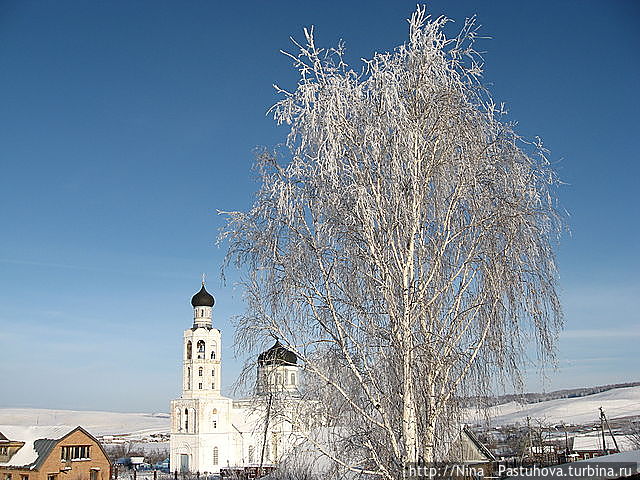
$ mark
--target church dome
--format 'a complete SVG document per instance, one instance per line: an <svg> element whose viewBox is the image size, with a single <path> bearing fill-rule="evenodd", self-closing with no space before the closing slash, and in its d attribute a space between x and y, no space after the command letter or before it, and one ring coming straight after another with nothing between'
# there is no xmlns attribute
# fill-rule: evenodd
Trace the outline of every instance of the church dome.
<svg viewBox="0 0 640 480"><path fill-rule="evenodd" d="M297 364L297 357L294 353L287 349L277 340L275 344L270 348L262 353L258 357L258 364L261 366L267 365L288 366L292 366Z"/></svg>
<svg viewBox="0 0 640 480"><path fill-rule="evenodd" d="M204 306L213 307L215 300L213 296L205 289L204 282L202 286L199 292L198 292L192 297L191 302L192 306L195 307Z"/></svg>

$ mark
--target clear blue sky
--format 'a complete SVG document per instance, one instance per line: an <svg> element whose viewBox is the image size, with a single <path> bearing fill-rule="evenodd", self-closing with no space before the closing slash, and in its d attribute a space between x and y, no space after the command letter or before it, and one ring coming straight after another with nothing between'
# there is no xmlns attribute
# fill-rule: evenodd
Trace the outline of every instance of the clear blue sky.
<svg viewBox="0 0 640 480"><path fill-rule="evenodd" d="M223 330L224 352L223 384L228 388L238 371L238 360L233 359L231 316L242 311L241 293L218 281L223 250L213 244L223 220L215 210L247 209L256 186L250 170L255 146L279 144L287 133L264 114L276 99L272 83L292 88L297 78L279 49L290 49L289 36L302 37L302 27L315 24L318 44L332 47L342 37L353 61L393 47L406 40L406 20L415 7L415 1L223 2L109 1L0 1L0 405L131 411L168 411L168 402L179 394L181 334L191 323L190 297L199 287L200 273L208 273L210 290L217 298L213 321ZM571 235L565 235L559 254L566 325L560 344L560 370L550 373L546 389L639 380L640 353L638 214L640 79L640 3L635 1L451 2L429 1L431 14L445 14L461 24L465 17L476 13L488 39L480 42L486 61L486 76L496 99L506 103L523 136L542 136L566 185L561 191L561 203L570 213ZM530 389L543 389L534 368L529 379Z"/></svg>

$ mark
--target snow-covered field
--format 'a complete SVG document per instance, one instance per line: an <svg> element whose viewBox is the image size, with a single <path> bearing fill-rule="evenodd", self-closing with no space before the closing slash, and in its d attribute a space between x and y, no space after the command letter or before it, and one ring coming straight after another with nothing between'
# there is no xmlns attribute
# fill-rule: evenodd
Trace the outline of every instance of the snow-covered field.
<svg viewBox="0 0 640 480"><path fill-rule="evenodd" d="M169 415L165 413L126 413L91 411L58 410L23 408L0 408L0 425L56 425L81 426L96 436L109 435L119 435L126 434L131 438L141 438L156 433L169 433Z"/></svg>
<svg viewBox="0 0 640 480"><path fill-rule="evenodd" d="M620 417L640 415L640 387L625 387L583 397L559 399L529 404L522 404L511 402L493 407L491 413L492 425L525 424L527 416L551 424L561 423L572 424L583 424L599 421L599 407L603 407L605 413L610 420ZM466 419L470 422L478 422L478 416L471 412Z"/></svg>
<svg viewBox="0 0 640 480"><path fill-rule="evenodd" d="M527 416L551 424L557 423L580 424L595 422L599 419L599 407L602 406L609 419L628 416L640 416L640 386L615 389L585 397L560 399L530 404L520 404L512 402L492 408L492 425L525 424ZM169 433L169 415L165 413L126 413L19 408L0 408L0 425L56 425L81 426L96 436L111 435L124 435L133 440L143 438L155 433ZM469 412L466 422L473 423L480 422L476 413Z"/></svg>

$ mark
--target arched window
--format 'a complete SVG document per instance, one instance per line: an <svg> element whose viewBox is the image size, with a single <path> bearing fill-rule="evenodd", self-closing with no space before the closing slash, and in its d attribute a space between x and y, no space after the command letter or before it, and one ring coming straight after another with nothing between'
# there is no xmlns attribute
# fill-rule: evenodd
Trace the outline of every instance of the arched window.
<svg viewBox="0 0 640 480"><path fill-rule="evenodd" d="M198 376L202 377L203 375L203 368L201 367L199 367L198 372Z"/></svg>
<svg viewBox="0 0 640 480"><path fill-rule="evenodd" d="M189 430L189 414L188 409L185 408L184 415L184 429L187 433Z"/></svg>
<svg viewBox="0 0 640 480"><path fill-rule="evenodd" d="M187 389L191 389L191 369L189 366L187 369Z"/></svg>
<svg viewBox="0 0 640 480"><path fill-rule="evenodd" d="M180 409L176 409L175 415L176 417L176 427L179 432L182 431L182 422L181 411Z"/></svg>
<svg viewBox="0 0 640 480"><path fill-rule="evenodd" d="M205 357L205 343L203 340L199 340L197 343L197 354L198 352L197 358L200 359L204 359Z"/></svg>
<svg viewBox="0 0 640 480"><path fill-rule="evenodd" d="M217 409L213 409L212 412L212 428L217 429L218 415Z"/></svg>
<svg viewBox="0 0 640 480"><path fill-rule="evenodd" d="M211 351L211 359L214 360L216 359L217 344L214 340L214 342L212 342Z"/></svg>
<svg viewBox="0 0 640 480"><path fill-rule="evenodd" d="M291 382L290 380L291 385L296 385L296 382L295 373L291 373Z"/></svg>
<svg viewBox="0 0 640 480"><path fill-rule="evenodd" d="M218 465L219 461L219 454L218 447L213 447L212 461L213 465Z"/></svg>
<svg viewBox="0 0 640 480"><path fill-rule="evenodd" d="M192 342L190 341L187 342L186 351L186 359L191 359L192 357Z"/></svg>

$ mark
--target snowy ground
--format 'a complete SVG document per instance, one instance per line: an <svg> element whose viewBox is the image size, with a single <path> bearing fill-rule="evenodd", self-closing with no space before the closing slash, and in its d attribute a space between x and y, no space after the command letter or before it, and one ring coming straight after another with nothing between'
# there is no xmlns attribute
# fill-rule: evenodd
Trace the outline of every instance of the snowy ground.
<svg viewBox="0 0 640 480"><path fill-rule="evenodd" d="M599 407L603 407L608 419L631 416L640 416L640 387L627 387L615 389L600 393L577 398L559 399L529 404L522 404L511 402L491 408L492 425L525 424L527 416L541 420L548 424L564 423L577 425L595 422L599 420ZM482 423L474 412L470 412L466 421L473 423Z"/></svg>
<svg viewBox="0 0 640 480"><path fill-rule="evenodd" d="M48 409L14 408L0 408L0 425L58 425L81 426L87 430L95 436L112 435L121 435L125 434L132 439L144 438L156 433L169 433L169 415L165 413L126 413L91 411L54 410Z"/></svg>

